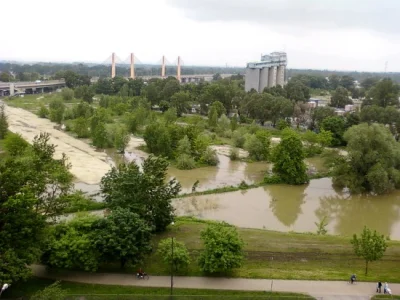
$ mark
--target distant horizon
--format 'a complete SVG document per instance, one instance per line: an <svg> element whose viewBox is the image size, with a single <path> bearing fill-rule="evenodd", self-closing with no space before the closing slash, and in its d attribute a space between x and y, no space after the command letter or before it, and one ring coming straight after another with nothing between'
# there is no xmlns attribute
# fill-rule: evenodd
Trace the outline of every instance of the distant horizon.
<svg viewBox="0 0 400 300"><path fill-rule="evenodd" d="M0 63L6 63L22 65L27 64L27 65L42 64L55 64L76 65L80 64L89 65L94 65L111 66L111 64L106 64L98 62L90 61L44 61L38 60L34 61L14 60L9 60L1 59ZM304 67L303 68L295 67L297 68L286 67L286 69L291 70L307 70L314 71L337 72L342 72L346 73L351 72L359 73L394 74L400 73L400 71L368 71L364 70L336 69L324 69ZM246 69L246 66L207 65L202 65L182 65L181 68L196 67L220 68L241 69ZM161 64L148 63L144 63L136 63L135 66L161 66ZM116 63L116 66L125 66L129 69L129 63ZM176 65L167 64L166 67L176 67Z"/></svg>

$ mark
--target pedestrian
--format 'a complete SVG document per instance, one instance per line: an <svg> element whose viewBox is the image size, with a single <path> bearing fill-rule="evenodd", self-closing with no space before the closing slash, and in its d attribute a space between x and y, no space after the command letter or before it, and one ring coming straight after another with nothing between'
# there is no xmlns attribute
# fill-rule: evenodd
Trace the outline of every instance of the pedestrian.
<svg viewBox="0 0 400 300"><path fill-rule="evenodd" d="M377 290L376 291L377 293L381 293L382 282L380 280L377 285Z"/></svg>
<svg viewBox="0 0 400 300"><path fill-rule="evenodd" d="M384 287L384 294L388 293L387 292L388 286L387 282L385 282Z"/></svg>

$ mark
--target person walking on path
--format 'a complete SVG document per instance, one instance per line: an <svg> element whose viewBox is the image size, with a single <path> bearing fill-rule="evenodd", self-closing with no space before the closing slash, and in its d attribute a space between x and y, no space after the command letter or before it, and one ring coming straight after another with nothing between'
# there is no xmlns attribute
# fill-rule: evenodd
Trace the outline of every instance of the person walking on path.
<svg viewBox="0 0 400 300"><path fill-rule="evenodd" d="M384 288L384 294L388 293L387 292L388 287L388 283L386 282L385 281Z"/></svg>
<svg viewBox="0 0 400 300"><path fill-rule="evenodd" d="M380 280L377 285L377 290L376 291L377 293L381 293L382 283Z"/></svg>

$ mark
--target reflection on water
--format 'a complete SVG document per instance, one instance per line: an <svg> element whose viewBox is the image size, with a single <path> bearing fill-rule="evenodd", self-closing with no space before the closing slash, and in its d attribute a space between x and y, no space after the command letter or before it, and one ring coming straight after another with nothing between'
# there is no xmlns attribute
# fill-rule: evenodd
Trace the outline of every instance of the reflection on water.
<svg viewBox="0 0 400 300"><path fill-rule="evenodd" d="M329 222L327 228L330 234L350 235L360 232L365 225L395 239L400 239L400 192L394 192L389 195L373 197L369 196L352 196L335 192L331 185L331 181L328 177L311 181L309 185L299 186L275 185L248 190L221 194L198 196L173 200L178 215L189 215L211 220L221 220L241 227L256 228L262 228L281 231L316 232L315 222L319 222L325 215Z"/></svg>

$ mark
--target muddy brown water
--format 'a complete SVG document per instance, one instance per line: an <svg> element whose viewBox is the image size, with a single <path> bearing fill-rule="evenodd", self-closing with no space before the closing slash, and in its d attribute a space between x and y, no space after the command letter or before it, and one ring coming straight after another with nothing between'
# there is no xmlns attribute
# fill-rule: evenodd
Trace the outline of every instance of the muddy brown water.
<svg viewBox="0 0 400 300"><path fill-rule="evenodd" d="M395 239L400 240L400 192L396 192L382 196L351 196L346 193L335 191L329 178L311 180L310 184L302 186L273 185L247 190L218 194L198 196L176 199L174 204L177 215L193 216L204 219L225 221L240 227L267 229L279 231L316 232L317 228L316 224L326 216L328 224L326 228L330 234L349 235L361 232L365 225Z"/></svg>
<svg viewBox="0 0 400 300"><path fill-rule="evenodd" d="M316 223L326 217L328 224L326 228L330 234L350 235L354 233L359 233L365 225L400 241L400 191L382 196L353 196L339 191L335 191L329 178L311 180L310 184L301 186L273 185L247 190L218 194L187 197L173 200L177 215L182 216L193 216L204 219L225 221L240 227L255 228L283 231L308 232L316 232L317 228ZM220 162L219 167L208 167L191 170L181 170L171 167L168 172L169 177L176 177L182 185L182 193L190 192L195 181L199 180L198 191L239 184L244 180L249 184L261 181L265 173L272 165L265 163L248 163L237 161L233 162L227 157L219 154ZM98 193L100 186L77 183L75 187L91 194ZM320 158L307 159L307 163L318 170L323 168ZM134 160L139 164L143 159L138 154L125 154L125 158L130 161ZM101 196L96 196L96 201L102 201Z"/></svg>

